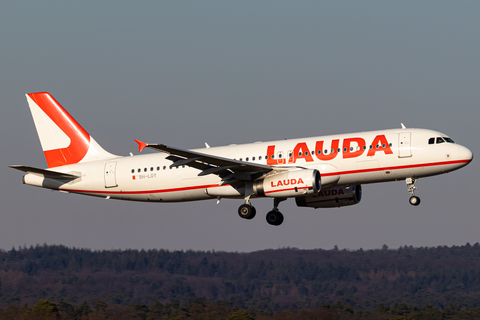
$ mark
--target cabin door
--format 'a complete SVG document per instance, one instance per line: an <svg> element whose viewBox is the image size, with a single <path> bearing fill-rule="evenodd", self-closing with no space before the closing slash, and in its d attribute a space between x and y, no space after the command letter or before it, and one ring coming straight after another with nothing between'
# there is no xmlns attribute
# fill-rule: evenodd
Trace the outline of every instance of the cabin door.
<svg viewBox="0 0 480 320"><path fill-rule="evenodd" d="M402 132L400 133L399 134L399 143L398 141L399 158L410 157L412 156L411 141L411 132Z"/></svg>
<svg viewBox="0 0 480 320"><path fill-rule="evenodd" d="M116 177L116 162L109 162L105 164L105 171L104 169L105 175L105 187L108 188L115 187L117 186Z"/></svg>

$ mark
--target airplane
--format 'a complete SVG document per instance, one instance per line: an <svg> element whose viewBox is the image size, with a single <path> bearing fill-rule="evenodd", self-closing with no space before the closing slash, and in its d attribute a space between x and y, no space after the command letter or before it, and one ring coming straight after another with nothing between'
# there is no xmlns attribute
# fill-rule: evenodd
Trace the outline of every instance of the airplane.
<svg viewBox="0 0 480 320"><path fill-rule="evenodd" d="M26 94L48 168L44 169L21 165L9 166L26 173L23 177L24 184L65 192L121 200L159 202L176 202L215 199L219 202L221 198L244 199L238 210L239 216L245 219L255 218L256 210L250 201L255 198L273 198L273 208L266 216L267 223L276 226L281 225L285 218L278 208L279 203L293 197L298 207L323 208L342 207L358 204L362 198L362 184L404 180L410 195L409 201L412 206L420 205L420 198L415 195L416 183L419 178L433 176L456 170L469 164L473 159L473 154L469 149L456 143L445 134L432 130L406 128L402 123L402 128L354 133L216 147L211 147L205 142L205 148L189 150L161 144L151 144L137 140L139 152L146 148L154 149L157 153L123 156L114 155L104 150L82 126L46 91Z"/></svg>

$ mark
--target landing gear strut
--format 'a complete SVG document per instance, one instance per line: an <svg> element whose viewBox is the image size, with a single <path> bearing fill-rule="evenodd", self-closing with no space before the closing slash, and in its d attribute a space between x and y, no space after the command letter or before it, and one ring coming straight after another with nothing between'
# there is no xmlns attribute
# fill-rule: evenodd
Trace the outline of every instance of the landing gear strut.
<svg viewBox="0 0 480 320"><path fill-rule="evenodd" d="M274 201L274 206L273 210L267 213L266 218L267 222L271 225L278 226L282 224L284 220L284 216L283 215L278 209L278 207L279 203L286 200L286 198L275 198Z"/></svg>
<svg viewBox="0 0 480 320"><path fill-rule="evenodd" d="M411 195L409 199L410 204L414 206L418 206L420 203L420 198L416 196L414 190L416 190L415 183L416 183L418 179L414 178L407 178L406 180L406 184L408 188L408 191L410 194Z"/></svg>

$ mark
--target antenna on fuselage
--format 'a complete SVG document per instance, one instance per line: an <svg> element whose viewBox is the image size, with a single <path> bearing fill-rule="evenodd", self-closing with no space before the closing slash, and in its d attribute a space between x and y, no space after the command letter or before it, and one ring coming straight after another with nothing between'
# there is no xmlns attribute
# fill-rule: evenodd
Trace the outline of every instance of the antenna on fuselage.
<svg viewBox="0 0 480 320"><path fill-rule="evenodd" d="M402 129L406 129L406 127L402 122L401 125Z"/></svg>

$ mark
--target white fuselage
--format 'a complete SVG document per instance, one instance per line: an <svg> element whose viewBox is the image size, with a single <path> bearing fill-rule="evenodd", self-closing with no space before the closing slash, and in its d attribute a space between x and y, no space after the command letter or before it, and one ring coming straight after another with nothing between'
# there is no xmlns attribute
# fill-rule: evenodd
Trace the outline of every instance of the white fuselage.
<svg viewBox="0 0 480 320"><path fill-rule="evenodd" d="M315 137L198 149L193 151L247 162L282 167L299 167L309 169L316 169L321 173L322 189L340 186L400 180L408 178L418 178L440 174L461 168L471 161L472 155L469 149L458 144L447 142L429 144L429 139L447 136L439 132L423 129L394 129L387 130ZM93 161L51 168L57 172L70 173L81 176L77 180L61 182L28 173L24 178L24 183L74 193L117 199L140 201L158 201L171 202L209 199L221 197L230 198L244 198L242 191L229 185L221 185L222 181L220 177L214 174L199 176L200 170L188 166L170 167L173 161L166 159L167 153L150 154L121 157L100 161Z"/></svg>

